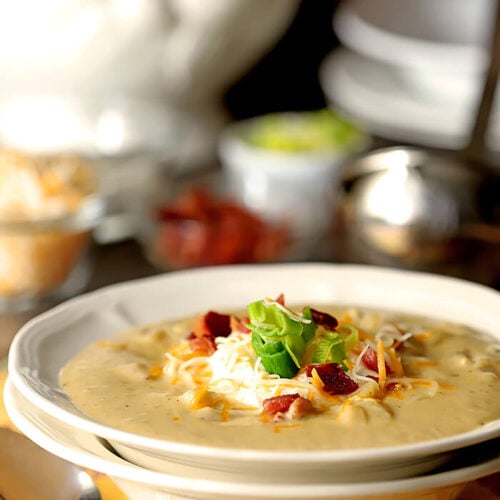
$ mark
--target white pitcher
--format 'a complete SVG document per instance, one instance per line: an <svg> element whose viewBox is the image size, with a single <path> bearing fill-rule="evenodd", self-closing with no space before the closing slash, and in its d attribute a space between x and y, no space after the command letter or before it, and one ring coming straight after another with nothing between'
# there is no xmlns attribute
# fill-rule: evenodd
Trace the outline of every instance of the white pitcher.
<svg viewBox="0 0 500 500"><path fill-rule="evenodd" d="M181 119L188 133L194 134L192 143L199 147L210 144L225 120L221 98L225 90L267 51L283 33L296 11L299 0L0 0L0 141L33 150L48 151L66 149L80 150L89 154L112 154L143 145L158 147Z"/></svg>

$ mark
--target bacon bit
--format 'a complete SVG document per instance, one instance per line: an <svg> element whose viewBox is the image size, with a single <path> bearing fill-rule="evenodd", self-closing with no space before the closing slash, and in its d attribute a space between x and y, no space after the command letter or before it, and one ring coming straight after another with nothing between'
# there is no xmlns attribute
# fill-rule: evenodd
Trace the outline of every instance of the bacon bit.
<svg viewBox="0 0 500 500"><path fill-rule="evenodd" d="M405 341L398 340L394 340L393 345L392 343L392 348L395 350L399 350L405 343Z"/></svg>
<svg viewBox="0 0 500 500"><path fill-rule="evenodd" d="M293 394L289 394L277 396L269 398L263 400L263 410L266 414L271 415L278 413L284 413L288 411L292 403L297 399L301 397L297 392Z"/></svg>
<svg viewBox="0 0 500 500"><path fill-rule="evenodd" d="M389 394L389 395L398 399L403 399L402 391L404 391L405 387L401 384L397 382L390 382L386 384L385 389Z"/></svg>
<svg viewBox="0 0 500 500"><path fill-rule="evenodd" d="M369 346L362 358L363 364L369 369L375 372L379 373L378 360L377 352ZM393 369L385 363L385 368L386 374L391 374Z"/></svg>
<svg viewBox="0 0 500 500"><path fill-rule="evenodd" d="M270 225L239 204L216 196L201 187L195 187L182 193L167 204L157 208L153 214L159 225L153 245L153 253L158 262L166 264L170 268L183 268L197 266L273 261L285 252L289 244L289 228L284 225Z"/></svg>
<svg viewBox="0 0 500 500"><path fill-rule="evenodd" d="M210 311L203 316L198 317L194 322L193 329L188 338L189 344L192 351L207 355L211 355L216 349L215 337L227 337L231 332L231 319L230 315Z"/></svg>
<svg viewBox="0 0 500 500"><path fill-rule="evenodd" d="M284 306L285 306L285 297L283 293L282 293L275 299L275 303L276 302Z"/></svg>
<svg viewBox="0 0 500 500"><path fill-rule="evenodd" d="M314 409L311 401L301 396L297 393L292 394L287 394L268 398L263 401L263 413L266 415L273 416L274 422L285 419L293 420L301 418L308 414L312 413Z"/></svg>
<svg viewBox="0 0 500 500"><path fill-rule="evenodd" d="M391 392L396 391L404 390L404 386L398 382L390 382L386 384L385 388L386 390Z"/></svg>
<svg viewBox="0 0 500 500"><path fill-rule="evenodd" d="M233 315L231 315L230 320L230 326L232 331L239 331L241 320L237 316Z"/></svg>
<svg viewBox="0 0 500 500"><path fill-rule="evenodd" d="M194 334L198 337L205 336L222 337L226 337L231 333L230 320L230 315L217 313L218 312L210 311L203 316L196 319L193 329Z"/></svg>
<svg viewBox="0 0 500 500"><path fill-rule="evenodd" d="M376 351L369 346L365 353L361 359L363 363L368 369L373 371L379 373L378 356ZM391 374L393 369L384 362L385 370L386 374ZM378 349L378 342L377 347ZM383 348L383 343L382 346Z"/></svg>
<svg viewBox="0 0 500 500"><path fill-rule="evenodd" d="M343 371L340 365L336 363L328 363L320 365L308 365L305 370L307 377L311 378L313 370L316 371L318 376L324 384L322 390L328 394L335 396L336 395L347 395L357 390L359 386L355 381L351 379L347 373Z"/></svg>
<svg viewBox="0 0 500 500"><path fill-rule="evenodd" d="M363 356L361 361L365 366L367 368L373 371L378 371L377 358L376 352L370 347L368 347Z"/></svg>
<svg viewBox="0 0 500 500"><path fill-rule="evenodd" d="M230 325L231 331L236 331L242 333L251 333L251 329L247 328L246 324L249 324L250 320L249 320L248 316L246 316L242 318L241 319L234 315L231 315L230 320Z"/></svg>
<svg viewBox="0 0 500 500"><path fill-rule="evenodd" d="M208 336L209 335L198 337L192 332L188 338L189 346L193 353L200 356L209 356L215 352L216 346L214 337Z"/></svg>
<svg viewBox="0 0 500 500"><path fill-rule="evenodd" d="M292 420L304 417L304 416L313 412L314 411L313 406L310 400L303 397L299 397L292 402L286 415L286 417Z"/></svg>
<svg viewBox="0 0 500 500"><path fill-rule="evenodd" d="M315 309L311 308L310 310L312 319L315 323L323 328L328 331L335 331L335 330L339 323L337 319L333 316L327 313L319 311Z"/></svg>

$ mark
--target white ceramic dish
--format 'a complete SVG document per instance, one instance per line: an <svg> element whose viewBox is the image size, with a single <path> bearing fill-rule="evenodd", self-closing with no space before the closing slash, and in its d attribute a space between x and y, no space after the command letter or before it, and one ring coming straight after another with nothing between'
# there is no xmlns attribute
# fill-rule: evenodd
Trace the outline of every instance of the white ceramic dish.
<svg viewBox="0 0 500 500"><path fill-rule="evenodd" d="M346 304L403 311L415 314L432 315L439 319L462 322L499 338L498 315L500 308L500 293L476 284L438 276L364 266L347 266L328 264L279 264L220 267L184 271L109 287L69 301L29 322L16 336L10 350L9 373L13 383L23 396L44 413L75 428L106 438L135 459L161 456L165 461L244 474L248 476L262 474L262 470L293 482L298 480L295 471L314 476L325 474L341 476L362 466L376 466L393 477L432 469L442 457L433 456L496 437L500 434L500 420L463 434L409 445L355 450L310 452L283 452L240 450L191 445L150 438L122 431L99 423L87 417L74 407L58 383L58 373L67 361L89 343L109 337L130 326L193 314L212 309L236 309L261 296L276 296L283 291L289 303Z"/></svg>
<svg viewBox="0 0 500 500"><path fill-rule="evenodd" d="M351 0L342 2L335 12L333 25L338 36L345 46L371 59L388 65L411 90L437 103L448 102L457 106L472 105L477 102L481 90L483 77L488 61L488 51L487 46L494 16L494 2L490 0L442 0L438 2L428 0L406 3L395 0Z"/></svg>
<svg viewBox="0 0 500 500"><path fill-rule="evenodd" d="M449 149L458 149L464 147L468 140L474 109L472 101L462 100L458 102L442 100L438 98L430 99L428 94L418 93L402 79L394 68L384 63L369 59L347 49L341 48L330 53L324 60L321 66L319 75L322 88L329 103L359 120L373 134L389 139L416 144ZM500 151L500 106L498 102L492 114L492 124L488 130L487 145L492 151Z"/></svg>
<svg viewBox="0 0 500 500"><path fill-rule="evenodd" d="M370 142L369 138L361 129L349 139L351 143L325 146L320 149L310 149L294 151L274 149L252 145L244 136L261 124L266 125L273 116L284 121L300 127L302 122L308 123L306 116L313 116L313 112L290 112L260 116L233 123L226 128L220 137L218 150L222 165L227 176L231 189L248 208L264 217L273 221L289 221L294 236L298 239L315 245L318 239L322 237L331 223L331 194L341 167L347 159L367 149ZM297 211L297 199L301 199L301 208ZM310 254L306 251L300 257L310 258ZM309 131L304 133L305 137L314 133Z"/></svg>
<svg viewBox="0 0 500 500"><path fill-rule="evenodd" d="M211 478L159 473L136 466L122 459L106 446L105 442L93 435L52 418L26 400L8 379L4 393L5 405L11 419L22 432L39 445L54 454L77 465L109 475L132 500L156 500L166 494L172 500L187 498L227 500L276 499L330 499L383 500L389 497L394 500L416 500L426 497L436 500L451 500L459 495L465 483L493 473L500 469L500 458L489 450L487 458L478 453L468 457L460 467L414 478L391 481L351 483L331 483L299 485L286 483L282 484L256 483L227 481L218 473L214 473Z"/></svg>
<svg viewBox="0 0 500 500"><path fill-rule="evenodd" d="M334 15L334 28L341 41L346 45L363 54L376 59L401 66L440 72L447 71L454 73L477 73L483 70L487 62L487 41L491 30L489 21L493 19L495 3L493 0L441 0L437 3L433 0L420 0L416 2L402 2L398 0L349 0L341 3Z"/></svg>

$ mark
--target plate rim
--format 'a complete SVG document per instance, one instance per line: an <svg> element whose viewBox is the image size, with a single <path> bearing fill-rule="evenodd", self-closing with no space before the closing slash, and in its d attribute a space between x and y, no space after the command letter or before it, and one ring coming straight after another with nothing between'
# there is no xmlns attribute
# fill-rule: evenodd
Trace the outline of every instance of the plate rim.
<svg viewBox="0 0 500 500"><path fill-rule="evenodd" d="M343 46L333 50L325 56L320 65L318 73L322 89L330 105L342 110L365 125L365 129L382 137L454 150L462 148L468 140L468 114L466 109L461 110L456 103L443 104L442 100L431 100L414 92L395 76L390 88L383 92L378 88L374 87L373 82L379 82L378 74L390 75L395 70L382 61L372 60ZM500 134L498 123L500 107L493 111L492 125L487 135L487 147L494 152L499 150L497 138ZM368 64L379 70L370 80L362 78L353 72L353 68L365 66ZM405 120L398 120L397 116L405 116Z"/></svg>
<svg viewBox="0 0 500 500"><path fill-rule="evenodd" d="M457 66L469 74L480 74L484 69L487 62L487 52L480 43L469 42L455 43L442 41L438 42L400 33L378 26L363 16L363 1L358 0L350 2L343 1L335 11L332 20L333 29L343 44L361 53L385 63L399 65L410 68L444 71L456 71ZM389 48L394 49L395 44L400 50L385 50ZM368 39L372 43L367 43Z"/></svg>
<svg viewBox="0 0 500 500"><path fill-rule="evenodd" d="M226 273L233 275L237 269L247 273L254 273L258 267L265 272L273 271L286 272L291 269L309 271L315 268L317 272L328 268L334 272L369 273L383 277L391 276L396 279L408 279L445 286L447 284L463 288L488 297L500 308L500 292L484 285L451 277L428 273L393 269L358 264L305 263L295 264L282 263L274 264L225 266L178 271L111 285L69 300L29 321L14 338L9 355L8 365L9 377L17 389L36 406L56 419L66 422L112 441L117 441L127 445L154 450L164 450L167 445L172 455L210 457L214 459L224 459L230 456L232 461L258 461L268 463L278 460L284 463L330 463L365 460L381 460L381 454L388 459L414 458L433 453L441 453L472 444L500 435L500 418L483 427L449 437L415 443L375 448L361 448L350 450L334 450L302 451L291 454L287 451L259 450L248 450L183 443L134 434L100 423L85 416L77 411L71 412L41 395L31 384L25 371L29 369L20 354L25 341L36 337L38 327L80 304L90 303L104 297L123 294L127 288L134 287L138 290L157 284L187 277L206 277L211 274L215 276Z"/></svg>
<svg viewBox="0 0 500 500"><path fill-rule="evenodd" d="M271 490L276 489L272 493L278 498L323 498L327 495L349 495L379 494L415 491L422 489L431 489L469 482L496 472L500 471L500 456L468 466L443 472L431 473L408 478L377 482L355 483L323 483L318 485L304 484L260 484L239 482L231 483L202 479L183 479L166 473L149 470L129 462L109 452L113 458L100 456L93 452L76 446L69 452L69 445L62 443L39 427L20 408L20 401L35 411L41 411L20 393L8 376L4 390L4 401L13 421L23 433L41 447L54 454L79 466L107 474L108 476L122 479L145 485L180 490L185 493L186 484L191 492L205 492L223 494L223 498L233 498L236 493L248 498L249 487L254 490L252 497L259 491L257 498L261 496L268 498ZM41 418L46 420L50 424L62 425L79 434L97 439L99 437L80 429L72 429L69 424L61 422L42 412ZM76 438L72 431L65 434L66 439ZM426 479L428 484L420 485Z"/></svg>

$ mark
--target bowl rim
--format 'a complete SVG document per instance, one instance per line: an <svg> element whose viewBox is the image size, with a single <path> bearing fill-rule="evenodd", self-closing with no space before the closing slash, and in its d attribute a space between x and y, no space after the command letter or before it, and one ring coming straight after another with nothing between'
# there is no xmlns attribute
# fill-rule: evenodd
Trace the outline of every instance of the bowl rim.
<svg viewBox="0 0 500 500"><path fill-rule="evenodd" d="M102 196L95 194L85 196L77 210L59 215L50 217L45 217L29 219L25 218L8 220L0 218L0 232L19 234L33 233L47 231L69 231L73 232L89 230L97 226L105 214L106 210L105 202Z"/></svg>
<svg viewBox="0 0 500 500"><path fill-rule="evenodd" d="M439 72L448 71L457 72L458 66L461 73L467 72L475 75L481 73L485 68L488 60L487 51L478 44L466 43L434 42L426 39L394 32L376 25L363 17L363 1L358 0L353 2L343 1L336 10L333 17L333 27L335 32L344 44L363 54L383 62L398 65L401 69L406 68L422 69L431 68Z"/></svg>
<svg viewBox="0 0 500 500"><path fill-rule="evenodd" d="M250 117L232 122L225 127L220 134L217 146L220 157L234 167L233 157L251 157L255 163L252 168L278 169L283 171L283 165L279 164L275 165L262 165L256 162L265 160L288 161L287 169L293 166L303 168L303 162L317 161L309 164L307 168L331 168L331 160L340 160L367 149L372 141L369 133L354 119L346 115L345 117L357 129L359 138L347 147L340 147L333 145L322 148L298 150L281 150L256 146L247 142L241 133L251 128L261 120L271 116L288 117L295 119L300 119L302 115L310 113L315 111L279 111ZM345 115L341 110L334 110L340 115ZM328 165L322 165L325 161Z"/></svg>
<svg viewBox="0 0 500 500"><path fill-rule="evenodd" d="M244 462L257 460L264 464L279 461L283 463L331 463L348 461L394 459L425 456L434 453L440 453L483 441L500 435L500 418L483 427L449 437L414 443L377 448L362 448L350 450L335 450L303 451L292 453L288 451L250 450L191 444L152 438L120 430L93 420L71 406L58 405L57 399L63 392L60 387L48 387L41 382L38 367L37 349L44 337L49 338L63 326L71 325L79 313L75 314L78 309L82 312L96 308L103 310L125 298L155 290L199 282L210 283L220 283L221 278L235 280L236 275L243 278L258 280L261 272L274 277L293 273L294 281L301 276L318 277L328 273L330 278L363 277L370 286L382 282L388 285L405 282L405 289L412 288L410 297L418 296L427 302L438 293L447 291L439 314L432 317L452 320L443 316L445 307L461 297L460 307L470 304L470 312L483 315L485 310L490 312L479 329L485 330L487 321L489 333L500 337L497 312L500 308L500 292L483 285L455 278L420 272L399 270L372 266L320 263L236 265L183 270L108 286L69 300L34 318L24 325L14 338L10 351L8 364L9 376L15 386L23 396L44 412L59 420L107 439L142 449L160 451L168 448L170 454L177 456L192 456ZM409 300L400 293L393 297L394 301ZM413 305L414 309L405 311L410 314L418 314L417 306ZM311 285L319 285L312 280ZM51 366L53 370L62 368Z"/></svg>
<svg viewBox="0 0 500 500"><path fill-rule="evenodd" d="M218 494L225 498L232 498L236 495L268 498L271 493L278 498L322 498L340 495L352 496L367 495L407 492L457 485L478 479L500 470L500 457L485 459L467 456L465 460L474 460L462 467L402 479L374 482L339 483L335 482L315 484L288 484L229 482L213 480L184 478L144 468L127 461L116 454L97 436L82 430L72 428L68 423L59 421L40 411L17 390L9 377L5 384L4 397L5 405L14 422L22 432L40 446L62 458L82 467L104 473L109 476L145 485L167 488L171 491L185 491ZM83 439L92 441L90 445L82 446ZM58 430L63 440L56 438Z"/></svg>

